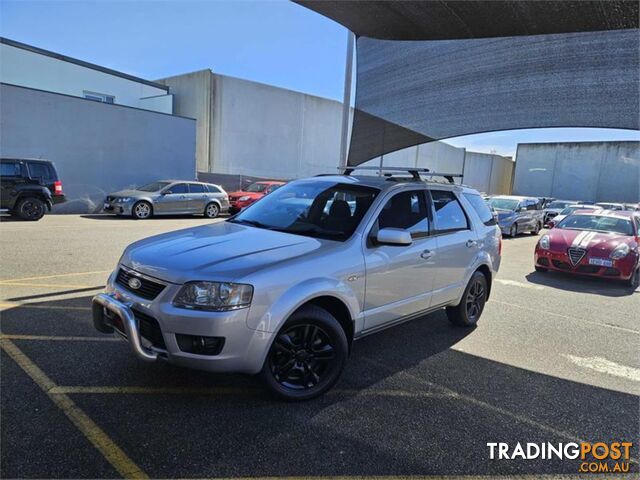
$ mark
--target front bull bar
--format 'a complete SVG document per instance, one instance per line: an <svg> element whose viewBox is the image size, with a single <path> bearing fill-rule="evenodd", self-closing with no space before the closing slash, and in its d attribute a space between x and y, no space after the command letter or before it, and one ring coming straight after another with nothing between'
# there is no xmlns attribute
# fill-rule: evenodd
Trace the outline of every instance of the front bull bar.
<svg viewBox="0 0 640 480"><path fill-rule="evenodd" d="M96 329L103 333L113 333L115 327L105 319L104 309L118 316L122 321L124 327L128 342L134 354L143 361L154 362L159 358L157 353L142 346L139 332L137 322L133 313L129 306L119 301L112 295L103 293L95 296L92 300L92 310L93 322Z"/></svg>

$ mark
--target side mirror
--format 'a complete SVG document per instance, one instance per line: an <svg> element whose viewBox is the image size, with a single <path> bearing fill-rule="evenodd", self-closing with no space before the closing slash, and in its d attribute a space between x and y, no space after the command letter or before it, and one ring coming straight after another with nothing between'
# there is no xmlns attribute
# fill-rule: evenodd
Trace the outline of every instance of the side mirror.
<svg viewBox="0 0 640 480"><path fill-rule="evenodd" d="M518 209L517 207L516 213L520 213L526 211L526 207L519 207Z"/></svg>
<svg viewBox="0 0 640 480"><path fill-rule="evenodd" d="M382 244L388 245L403 246L407 246L412 244L412 240L410 232L406 230L402 229L387 228L383 228L378 231L376 238L377 243Z"/></svg>

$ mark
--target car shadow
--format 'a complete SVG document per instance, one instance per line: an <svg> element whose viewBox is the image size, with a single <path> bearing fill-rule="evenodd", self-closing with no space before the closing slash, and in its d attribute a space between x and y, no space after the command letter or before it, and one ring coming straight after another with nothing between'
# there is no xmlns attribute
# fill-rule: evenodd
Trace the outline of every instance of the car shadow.
<svg viewBox="0 0 640 480"><path fill-rule="evenodd" d="M533 271L524 277L531 283L543 286L574 292L592 294L611 297L622 297L640 293L639 289L634 289L617 280L584 276L580 276L568 273L554 271L544 272Z"/></svg>
<svg viewBox="0 0 640 480"><path fill-rule="evenodd" d="M218 374L186 369L163 363L145 363L135 359L124 341L77 341L81 336L108 338L94 331L88 309L91 296L82 297L30 304L32 309L11 308L3 312L2 331L3 335L74 336L74 341L41 341L16 338L12 340L57 386L122 388L123 393L73 395L82 410L123 446L132 458L141 460L149 475L156 478L340 475L495 475L577 473L578 461L531 459L498 462L489 458L487 442L506 442L513 447L517 442L628 441L638 437L639 414L637 396L527 370L466 353L454 347L477 330L452 327L442 310L356 341L343 375L333 390L312 401L294 404L272 398L257 377L232 374ZM31 382L27 375L4 368L2 374L12 389L5 388L6 410L23 427L4 433L5 457L14 460L4 471L7 477L26 461L16 447L23 432L46 435L50 442L65 442L49 432L56 431L54 423L34 416L14 394L20 382ZM150 393L127 393L126 387L135 387ZM46 470L33 476L47 477ZM198 393L198 387L212 393Z"/></svg>

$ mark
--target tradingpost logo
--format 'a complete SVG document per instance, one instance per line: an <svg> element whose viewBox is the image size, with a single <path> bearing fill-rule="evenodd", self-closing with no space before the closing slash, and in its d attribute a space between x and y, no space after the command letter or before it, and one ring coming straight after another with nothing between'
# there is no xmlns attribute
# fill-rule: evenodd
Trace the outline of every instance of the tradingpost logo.
<svg viewBox="0 0 640 480"><path fill-rule="evenodd" d="M548 460L558 459L563 460L579 460L578 473L628 473L630 469L632 442L585 442L551 443L547 442L537 443L528 442L524 444L518 443L514 445L502 442L491 442L486 444L489 449L489 459L494 460L531 460L535 459Z"/></svg>

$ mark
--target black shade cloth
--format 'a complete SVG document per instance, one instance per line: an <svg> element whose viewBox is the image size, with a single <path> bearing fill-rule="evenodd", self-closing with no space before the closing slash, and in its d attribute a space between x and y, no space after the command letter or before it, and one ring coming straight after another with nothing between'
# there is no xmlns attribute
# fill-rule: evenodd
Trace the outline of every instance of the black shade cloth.
<svg viewBox="0 0 640 480"><path fill-rule="evenodd" d="M638 0L571 0L533 1L529 0L507 1L444 1L430 0L410 1L294 0L300 4L340 23L359 36L393 40L431 40L477 38L593 31L638 28L639 6Z"/></svg>
<svg viewBox="0 0 640 480"><path fill-rule="evenodd" d="M555 1L401 2L301 1L300 3L345 25L357 35L357 76L355 109L348 164L355 165L408 146L462 135L501 130L556 127L589 127L639 129L639 105L640 37L638 27L638 1Z"/></svg>

